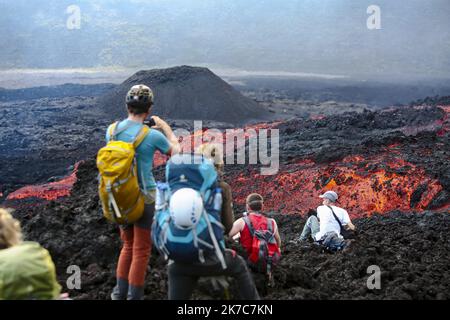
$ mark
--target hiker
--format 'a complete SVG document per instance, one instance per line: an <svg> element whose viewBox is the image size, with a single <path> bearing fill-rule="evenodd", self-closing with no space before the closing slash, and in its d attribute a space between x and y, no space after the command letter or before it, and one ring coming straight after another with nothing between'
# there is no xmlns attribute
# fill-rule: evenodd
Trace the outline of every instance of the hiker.
<svg viewBox="0 0 450 320"><path fill-rule="evenodd" d="M280 259L281 254L280 250L281 244L281 239L279 233L277 224L275 220L267 217L263 214L264 200L260 194L252 193L246 198L246 209L247 214L243 217L235 221L232 229L228 234L232 238L240 233L240 242L242 246L246 251L248 256L247 261L250 267L257 272L263 272L267 274L270 280L272 280L272 273L273 269Z"/></svg>
<svg viewBox="0 0 450 320"><path fill-rule="evenodd" d="M352 223L346 210L335 205L339 195L333 191L326 191L325 193L319 196L319 197L323 199L322 205L317 208L317 215L311 215L307 220L299 240L302 241L306 241L311 236L314 241L321 242L325 242L325 246L330 241L334 239L343 245L346 244L338 239L344 239L343 234L348 230L355 230L356 228ZM338 248L341 245L337 245Z"/></svg>
<svg viewBox="0 0 450 320"><path fill-rule="evenodd" d="M105 216L120 223L120 236L123 242L116 271L116 279L117 283L111 295L112 300L142 300L144 293L144 284L147 267L151 252L151 226L155 208L155 195L156 183L152 173L154 153L158 150L163 154L170 155L178 153L180 149L177 139L169 125L157 116L152 116L151 121L153 125L150 129L144 122L151 112L154 98L152 90L148 86L142 85L134 85L126 95L126 103L128 114L128 119L110 125L106 134L107 145L104 150L100 150L97 160L101 178L100 193ZM125 148L131 148L136 157L124 160L136 164L135 171L127 170L131 175L122 181L116 181L117 186L111 193L111 186L104 184L108 183L107 174L101 175L112 165L108 161L115 156L123 157L117 152ZM113 142L120 143L119 148L109 145ZM128 205L128 210L122 209L132 200ZM135 177L135 187L131 186ZM123 183L123 190L119 189ZM116 205L120 201L123 205ZM129 216L125 215L129 210Z"/></svg>
<svg viewBox="0 0 450 320"><path fill-rule="evenodd" d="M156 213L152 230L152 237L156 248L169 260L168 267L168 299L173 300L184 300L190 298L199 278L229 276L235 278L239 286L239 292L240 298L248 300L258 300L259 296L251 275L243 258L237 255L235 251L225 248L224 235L225 230L230 231L234 219L231 200L231 190L221 177L216 168L221 171L223 167L222 156L214 146L203 146L193 154L180 154L172 157L166 166L166 183L158 185L157 196Z"/></svg>
<svg viewBox="0 0 450 320"><path fill-rule="evenodd" d="M60 295L61 287L57 282L56 275L55 266L47 250L42 247L37 243L33 242L23 242L20 224L6 209L0 209L0 300L44 300L59 299L64 298Z"/></svg>
<svg viewBox="0 0 450 320"><path fill-rule="evenodd" d="M219 188L222 190L222 207L221 218L224 229L225 234L228 234L233 226L234 220L234 215L232 197L232 193L230 185L224 181L223 177L224 173L224 168L223 153L220 148L218 144L212 143L204 143L197 149L197 153L203 155L203 156L212 160L214 164L218 177Z"/></svg>

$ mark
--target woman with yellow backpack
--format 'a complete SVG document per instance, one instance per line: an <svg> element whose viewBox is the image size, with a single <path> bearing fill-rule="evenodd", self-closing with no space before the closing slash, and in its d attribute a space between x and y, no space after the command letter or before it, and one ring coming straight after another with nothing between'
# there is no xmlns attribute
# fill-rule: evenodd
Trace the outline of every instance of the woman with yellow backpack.
<svg viewBox="0 0 450 320"><path fill-rule="evenodd" d="M107 145L99 151L97 158L97 166L99 170L99 193L102 204L104 215L107 219L120 225L120 234L123 244L120 254L116 272L117 283L111 295L112 300L142 300L144 293L144 284L147 267L151 252L150 232L155 208L155 197L156 183L152 173L154 154L157 150L164 154L170 155L179 152L178 140L169 125L158 117L152 116L153 125L150 129L144 122L151 112L153 101L153 91L146 85L134 85L127 94L126 99L128 118L109 126L106 136Z"/></svg>

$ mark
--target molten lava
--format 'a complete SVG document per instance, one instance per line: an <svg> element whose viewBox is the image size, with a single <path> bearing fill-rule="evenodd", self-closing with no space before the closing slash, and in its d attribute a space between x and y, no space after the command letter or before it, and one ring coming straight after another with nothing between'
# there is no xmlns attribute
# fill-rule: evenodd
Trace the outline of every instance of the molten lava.
<svg viewBox="0 0 450 320"><path fill-rule="evenodd" d="M68 176L58 181L40 185L36 185L26 186L17 190L9 195L6 200L19 200L29 198L38 198L48 200L53 200L70 195L71 190L77 179L76 175L80 163L77 163L72 173ZM195 149L196 143L200 144L203 137L204 142L209 141L208 135L204 135L207 129L205 128L185 137L180 137L180 142L182 147L182 151L189 152ZM264 123L248 126L245 128L244 135L246 139L256 132L260 129L269 129L281 122L274 122L272 123ZM165 164L168 160L168 156L164 155L157 151L154 158L153 167L155 168ZM225 131L218 141L213 141L217 143L222 143L226 141ZM239 145L238 147L243 147L243 145Z"/></svg>
<svg viewBox="0 0 450 320"><path fill-rule="evenodd" d="M286 213L304 213L320 204L321 200L318 196L326 190L336 190L340 196L340 205L348 210L352 217L370 215L376 212L383 213L394 210L409 211L422 211L428 208L434 199L443 188L438 181L427 176L424 170L404 160L398 149L400 143L395 143L386 147L385 152L377 156L366 157L362 155L349 156L339 161L326 164L320 164L305 159L281 166L278 174L271 176L261 176L257 168L248 166L238 170L228 172L226 180L230 182L233 190L235 203L244 204L246 196L251 192L260 192L265 197L266 210ZM48 200L52 200L69 195L76 178L79 162L71 175L59 181L41 185L24 187L10 194L6 200L14 200L34 197ZM202 137L207 141L209 137L203 136L205 129L180 139L184 151L191 151ZM243 128L246 140L261 129L270 129L280 123L263 123ZM442 106L447 115L437 124L441 129L438 134L445 135L449 129L449 120L450 106ZM165 164L168 158L157 151L154 161L154 168ZM217 139L216 143L224 143L226 139L225 133ZM445 203L441 209L450 208L450 203ZM432 150L428 150L429 156L432 156Z"/></svg>
<svg viewBox="0 0 450 320"><path fill-rule="evenodd" d="M340 205L348 210L352 217L370 215L376 212L383 213L394 210L411 211L423 211L443 188L438 182L426 176L425 171L405 161L392 153L388 153L367 159L361 156L352 156L327 165L319 164L306 160L280 168L280 173L274 176L260 176L256 170L240 174L235 178L230 178L236 203L244 204L246 195L252 192L260 192L265 198L266 210L287 213L306 213L308 209L315 208L321 203L320 194L327 190L335 190L340 196ZM416 192L420 188L421 192Z"/></svg>
<svg viewBox="0 0 450 320"><path fill-rule="evenodd" d="M81 162L75 164L73 172L68 176L58 181L52 182L46 184L38 185L27 186L23 187L8 195L7 200L18 200L28 198L38 198L48 200L56 200L57 198L64 197L70 195L71 190L73 186L77 180L76 174L79 166Z"/></svg>
<svg viewBox="0 0 450 320"><path fill-rule="evenodd" d="M207 128L203 128L203 130L199 130L187 136L180 136L178 140L181 148L181 152L189 153L195 151L197 147L204 143L208 142L212 142L224 145L224 151L225 149L225 144L227 140L227 135L225 131L218 135L213 134L209 134ZM282 123L278 121L279 122L266 123L262 123L246 126L243 130L243 137L246 139L242 141L237 140L236 145L237 149L245 147L245 141L250 138L256 134L262 129L270 129ZM158 167L165 164L169 157L160 153L156 151L153 163L154 168ZM240 130L242 129L230 129L229 133Z"/></svg>

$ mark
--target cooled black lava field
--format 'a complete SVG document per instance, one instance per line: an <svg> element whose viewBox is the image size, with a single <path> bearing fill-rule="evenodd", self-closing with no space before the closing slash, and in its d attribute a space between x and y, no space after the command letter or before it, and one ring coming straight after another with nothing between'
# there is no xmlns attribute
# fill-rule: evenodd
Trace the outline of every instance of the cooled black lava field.
<svg viewBox="0 0 450 320"><path fill-rule="evenodd" d="M281 263L275 272L275 287L268 288L258 274L254 276L262 296L267 299L450 299L449 255L450 251L449 180L449 149L447 108L435 107L430 102L428 107L406 107L399 109L360 113L345 113L337 117L314 120L292 120L276 125L281 129L280 174L286 173L286 169L306 159L314 162L313 166L333 167L332 172L318 170L319 176L314 184L317 192L327 187L331 178L335 179L336 187L349 197L352 193L345 188L353 181L338 179L346 169L355 165L344 160L350 155L380 158L379 164L367 163L357 156L368 182L372 181L371 189L375 197L397 193L393 199L409 209L377 212L378 205L367 211L363 210L364 202L358 208L358 194L351 202L350 215L358 229L356 238L347 251L335 254L324 253L313 244L298 244L289 242L298 236L305 221L305 214L312 206L300 198L301 193L307 194L312 190L292 189L278 185L279 177L238 184L236 178L246 176L251 181L254 168L235 165L227 168L226 178L233 188L237 216L243 211L242 198L251 190L263 192L272 205L269 213L278 221L283 242ZM82 271L82 289L69 291L75 299L107 299L114 284L114 271L120 245L117 228L107 223L102 217L98 201L95 162L91 156L78 168L77 179L70 197L38 204L31 199L14 204L18 208L14 214L22 221L27 239L38 241L51 251L62 284L65 288L67 266L78 265ZM149 266L145 290L147 299L167 299L167 279L165 263L154 249ZM381 271L381 290L371 290L367 288L368 266L377 265ZM212 293L209 282L201 281L194 298L221 298L221 292ZM392 146L407 164L393 166L383 154ZM372 178L382 170L387 181L374 183ZM394 179L411 190L398 194L398 187L393 184ZM271 189L266 188L273 188L285 195L281 200L270 195ZM163 165L155 170L157 178L163 179ZM298 199L299 207L289 207L289 200ZM412 175L422 173L419 184ZM332 158L324 150L334 150ZM434 155L424 157L430 149ZM433 188L425 184L425 180L433 184ZM229 244L241 252L237 244Z"/></svg>
<svg viewBox="0 0 450 320"><path fill-rule="evenodd" d="M387 214L356 219L355 223L359 230L355 240L348 251L336 254L324 253L313 244L302 245L290 243L301 231L305 219L297 215L272 215L277 219L284 243L282 260L275 274L275 287L267 288L259 275L255 277L260 291L266 299L449 299L450 285L449 268L450 239L449 235L450 219L448 212L425 212L416 214L392 212ZM37 240L49 249L55 261L61 283L65 285L67 266L75 264L82 268L82 289L69 291L75 299L109 299L110 291L114 284L114 270L120 244L117 229L106 223L99 213L98 199L96 195L95 170L94 161L88 161L80 167L77 183L70 198L60 201L16 212L24 225L27 238ZM167 275L163 258L153 251L146 282L146 299L167 299ZM375 264L381 268L381 290L367 290L366 282L369 276L366 268ZM210 284L201 282L194 298L220 298L219 293L212 297Z"/></svg>

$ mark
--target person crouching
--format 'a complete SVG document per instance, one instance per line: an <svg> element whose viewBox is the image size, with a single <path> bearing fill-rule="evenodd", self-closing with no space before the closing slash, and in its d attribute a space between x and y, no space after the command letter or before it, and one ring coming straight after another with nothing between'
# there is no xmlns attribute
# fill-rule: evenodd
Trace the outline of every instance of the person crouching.
<svg viewBox="0 0 450 320"><path fill-rule="evenodd" d="M269 278L270 283L272 280L272 270L279 260L281 256L281 239L279 233L277 224L275 220L267 217L263 214L264 200L260 194L252 193L246 198L246 206L247 214L243 217L235 221L232 229L229 233L229 237L234 237L240 232L240 243L247 253L247 261L249 265L254 271L261 272L265 272Z"/></svg>

